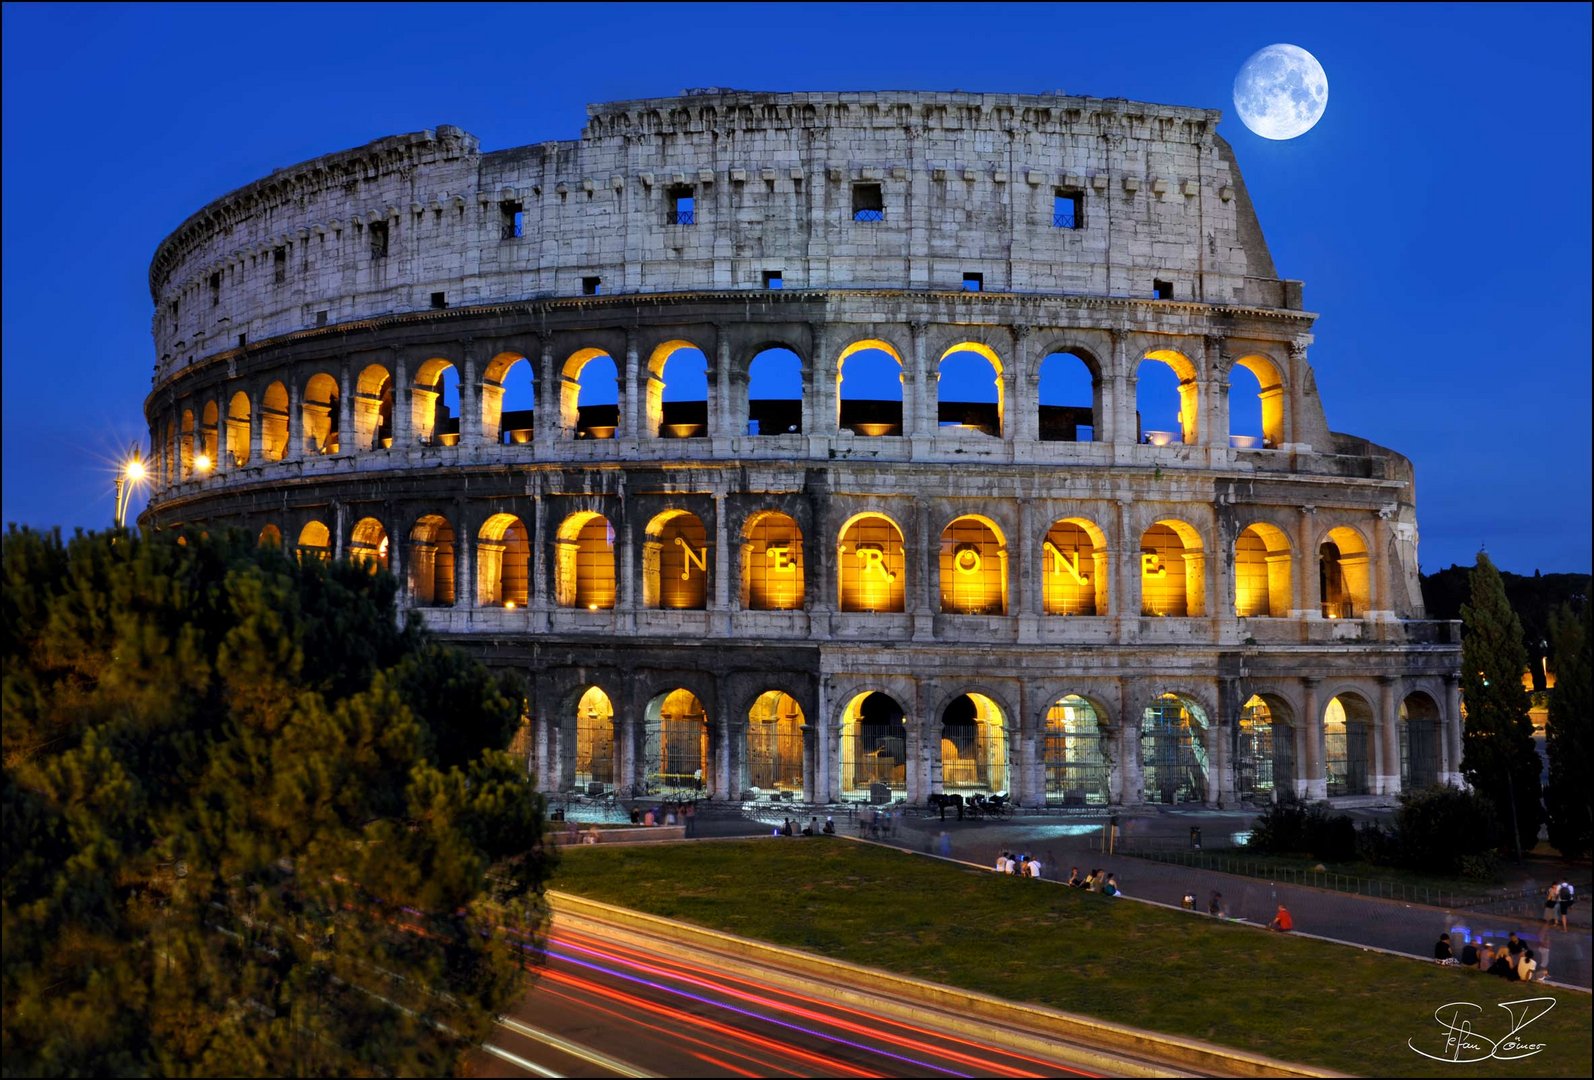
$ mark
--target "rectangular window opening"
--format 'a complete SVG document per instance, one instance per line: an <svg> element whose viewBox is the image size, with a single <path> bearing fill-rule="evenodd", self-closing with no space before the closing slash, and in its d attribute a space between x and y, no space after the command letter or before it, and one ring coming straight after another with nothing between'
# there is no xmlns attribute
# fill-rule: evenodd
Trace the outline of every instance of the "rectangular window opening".
<svg viewBox="0 0 1594 1080"><path fill-rule="evenodd" d="M1068 191L1063 189L1055 189L1052 227L1074 230L1082 228L1083 197L1081 193Z"/></svg>
<svg viewBox="0 0 1594 1080"><path fill-rule="evenodd" d="M858 222L878 222L883 220L883 196L881 186L877 183L863 183L852 185L852 199L853 221Z"/></svg>
<svg viewBox="0 0 1594 1080"><path fill-rule="evenodd" d="M499 204L501 215L501 240L509 240L524 237L524 211L523 204L518 201L504 201Z"/></svg>
<svg viewBox="0 0 1594 1080"><path fill-rule="evenodd" d="M766 289L778 290L783 289L783 271L777 270L764 270L762 276L763 280L763 284Z"/></svg>
<svg viewBox="0 0 1594 1080"><path fill-rule="evenodd" d="M963 283L963 291L968 292L979 292L983 291L983 273L965 273L962 275Z"/></svg>
<svg viewBox="0 0 1594 1080"><path fill-rule="evenodd" d="M446 292L433 292L431 295L431 307L435 309L442 309L447 307Z"/></svg>
<svg viewBox="0 0 1594 1080"><path fill-rule="evenodd" d="M239 334L237 338L238 347L243 348L247 342L247 334Z"/></svg>
<svg viewBox="0 0 1594 1080"><path fill-rule="evenodd" d="M673 185L667 191L668 210L667 215L667 225L693 225L695 221L695 188L684 185Z"/></svg>
<svg viewBox="0 0 1594 1080"><path fill-rule="evenodd" d="M600 295L602 287L601 282L601 277L595 276L587 276L582 278L582 294L591 296Z"/></svg>
<svg viewBox="0 0 1594 1080"><path fill-rule="evenodd" d="M287 252L285 247L276 247L273 252L274 274L274 283L279 284L284 283L286 278Z"/></svg>
<svg viewBox="0 0 1594 1080"><path fill-rule="evenodd" d="M1159 279L1154 279L1154 298L1161 300L1170 300L1174 298L1174 287L1172 282Z"/></svg>
<svg viewBox="0 0 1594 1080"><path fill-rule="evenodd" d="M213 272L209 278L209 284L212 307L219 306L221 282L221 276L220 272Z"/></svg>
<svg viewBox="0 0 1594 1080"><path fill-rule="evenodd" d="M385 221L370 223L369 232L371 255L372 259L386 259L389 249L389 234L388 225Z"/></svg>
<svg viewBox="0 0 1594 1080"><path fill-rule="evenodd" d="M315 319L315 325L322 328L328 324L329 312L325 310L316 312Z"/></svg>

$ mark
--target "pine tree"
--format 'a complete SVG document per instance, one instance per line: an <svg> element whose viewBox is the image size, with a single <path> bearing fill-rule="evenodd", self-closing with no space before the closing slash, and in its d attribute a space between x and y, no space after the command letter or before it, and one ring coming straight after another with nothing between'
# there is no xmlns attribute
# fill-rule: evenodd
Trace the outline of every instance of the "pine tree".
<svg viewBox="0 0 1594 1080"><path fill-rule="evenodd" d="M1470 579L1470 603L1463 606L1462 692L1465 714L1462 769L1469 784L1494 804L1502 826L1514 837L1517 857L1535 844L1542 817L1540 797L1540 760L1533 742L1529 697L1521 682L1527 663L1520 622L1508 603L1501 576L1486 555L1480 552Z"/></svg>
<svg viewBox="0 0 1594 1080"><path fill-rule="evenodd" d="M514 695L477 665L398 625L393 579L358 564L299 563L238 536L139 539L124 533L61 538L13 529L3 540L4 591L0 611L4 706L3 1050L8 1074L179 1073L202 1075L434 1074L448 1072L524 987L523 946L542 926L542 802L504 749L521 711Z"/></svg>
<svg viewBox="0 0 1594 1080"><path fill-rule="evenodd" d="M1590 754L1594 735L1594 689L1591 685L1591 644L1594 640L1594 605L1585 604L1580 617L1568 606L1561 607L1550 620L1550 637L1556 683L1551 693L1545 747L1549 762L1549 778L1545 798L1550 843L1568 858L1578 858L1594 847L1594 824L1587 782L1594 773L1594 754Z"/></svg>

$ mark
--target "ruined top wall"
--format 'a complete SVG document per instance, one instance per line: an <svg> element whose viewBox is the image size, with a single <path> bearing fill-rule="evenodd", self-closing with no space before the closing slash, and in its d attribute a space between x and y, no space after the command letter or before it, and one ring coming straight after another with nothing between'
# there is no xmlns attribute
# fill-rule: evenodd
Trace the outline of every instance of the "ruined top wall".
<svg viewBox="0 0 1594 1080"><path fill-rule="evenodd" d="M150 267L160 377L221 350L302 329L397 312L583 293L583 279L598 278L604 294L759 289L766 271L779 271L787 288L961 290L965 273L981 273L985 291L1151 297L1155 280L1172 284L1172 298L1228 306L1299 308L1299 285L1278 280L1231 151L1216 133L1217 111L1088 98L964 93L711 93L592 106L582 138L481 154L476 138L451 126L389 138L274 173L201 209L162 243ZM853 220L854 185L878 183L884 209L879 222ZM1052 215L1057 194L1079 196L1083 227L1057 227ZM692 224L673 223L674 196L689 188L695 204Z"/></svg>

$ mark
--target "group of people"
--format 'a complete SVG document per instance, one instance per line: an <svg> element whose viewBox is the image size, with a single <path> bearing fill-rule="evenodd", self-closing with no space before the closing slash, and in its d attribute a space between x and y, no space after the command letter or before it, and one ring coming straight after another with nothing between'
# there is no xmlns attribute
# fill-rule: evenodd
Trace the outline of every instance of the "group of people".
<svg viewBox="0 0 1594 1080"><path fill-rule="evenodd" d="M1566 880L1548 886L1543 906L1543 922L1552 927L1558 925L1564 931L1568 929L1568 911L1575 900L1575 888Z"/></svg>
<svg viewBox="0 0 1594 1080"><path fill-rule="evenodd" d="M1040 860L1026 853L1015 854L1004 850L998 856L995 863L996 872L1036 878L1042 877L1042 865Z"/></svg>
<svg viewBox="0 0 1594 1080"><path fill-rule="evenodd" d="M1497 948L1486 942L1479 944L1469 941L1464 944L1459 955L1453 953L1449 933L1441 933L1433 949L1434 960L1445 966L1458 966L1475 969L1513 981L1531 981L1535 978L1544 978L1547 973L1542 969L1534 951L1513 931L1505 944Z"/></svg>
<svg viewBox="0 0 1594 1080"><path fill-rule="evenodd" d="M1224 903L1220 892L1213 890L1210 895L1209 902L1207 906L1207 913L1212 916L1221 918L1225 916ZM1194 890L1189 890L1182 896L1182 907L1186 910L1196 910L1197 898Z"/></svg>
<svg viewBox="0 0 1594 1080"><path fill-rule="evenodd" d="M1123 896L1115 874L1109 873L1101 869L1093 869L1087 874L1082 875L1078 866L1071 867L1071 874L1066 883L1069 887L1081 888L1091 892L1098 892L1110 896Z"/></svg>
<svg viewBox="0 0 1594 1080"><path fill-rule="evenodd" d="M815 816L810 818L810 822L801 828L800 835L809 837L819 835L835 835L834 817L828 816L822 827ZM789 836L797 835L798 831L793 819L786 817L782 826L776 831L778 835Z"/></svg>

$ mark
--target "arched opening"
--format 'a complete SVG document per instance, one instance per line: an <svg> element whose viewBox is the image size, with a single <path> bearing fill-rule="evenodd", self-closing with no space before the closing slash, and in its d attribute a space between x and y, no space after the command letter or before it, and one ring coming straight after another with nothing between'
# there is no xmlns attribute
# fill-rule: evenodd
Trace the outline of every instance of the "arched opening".
<svg viewBox="0 0 1594 1080"><path fill-rule="evenodd" d="M379 520L372 516L358 520L351 533L348 554L350 561L372 565L384 571L389 570L389 539L385 528Z"/></svg>
<svg viewBox="0 0 1594 1080"><path fill-rule="evenodd" d="M1142 772L1144 783L1143 797L1146 802L1168 805L1204 801L1207 792L1208 774L1207 751L1204 740L1208 723L1204 711L1190 698L1165 692L1143 711L1141 733Z"/></svg>
<svg viewBox="0 0 1594 1080"><path fill-rule="evenodd" d="M251 407L249 398L244 392L240 391L233 394L229 403L226 425L226 451L230 467L244 467L250 462L250 433Z"/></svg>
<svg viewBox="0 0 1594 1080"><path fill-rule="evenodd" d="M574 779L579 789L593 783L612 785L617 774L614 711L610 698L602 689L592 685L583 693L576 707L576 749L574 767Z"/></svg>
<svg viewBox="0 0 1594 1080"><path fill-rule="evenodd" d="M786 514L775 511L765 511L752 516L745 526L742 550L742 608L750 610L801 610L804 606L804 577L803 536L795 520Z"/></svg>
<svg viewBox="0 0 1594 1080"><path fill-rule="evenodd" d="M289 403L286 387L279 381L273 381L266 389L262 398L261 420L262 442L262 457L268 461L280 461L285 458L288 446L289 430Z"/></svg>
<svg viewBox="0 0 1594 1080"><path fill-rule="evenodd" d="M646 712L644 756L649 780L665 788L714 795L709 721L704 708L697 696L685 689L677 689L653 699Z"/></svg>
<svg viewBox="0 0 1594 1080"><path fill-rule="evenodd" d="M1188 358L1173 350L1154 350L1146 353L1136 369L1136 395L1137 441L1158 446L1197 443L1199 434L1199 391L1196 368Z"/></svg>
<svg viewBox="0 0 1594 1080"><path fill-rule="evenodd" d="M643 602L645 607L682 610L703 610L707 607L710 549L705 528L697 516L683 510L670 510L657 516L648 524L643 549Z"/></svg>
<svg viewBox="0 0 1594 1080"><path fill-rule="evenodd" d="M504 512L490 516L480 530L477 542L477 601L480 606L511 609L526 606L529 601L529 576L530 548L527 528L518 517Z"/></svg>
<svg viewBox="0 0 1594 1080"><path fill-rule="evenodd" d="M1041 441L1095 442L1100 436L1097 418L1100 414L1101 383L1095 369L1075 352L1054 352L1043 358L1040 364L1038 386L1038 434Z"/></svg>
<svg viewBox="0 0 1594 1080"><path fill-rule="evenodd" d="M1274 797L1275 792L1292 793L1294 778L1294 728L1291 711L1286 702L1270 695L1252 695L1243 705L1236 734L1237 742L1233 770L1236 795L1242 799L1266 801Z"/></svg>
<svg viewBox="0 0 1594 1080"><path fill-rule="evenodd" d="M620 381L617 367L612 357L601 349L590 348L577 351L565 363L561 371L561 425L566 433L578 439L612 439L617 435L620 421L618 404Z"/></svg>
<svg viewBox="0 0 1594 1080"><path fill-rule="evenodd" d="M328 561L332 556L330 531L326 525L320 521L312 520L303 526L296 542L296 553L299 559L310 558Z"/></svg>
<svg viewBox="0 0 1594 1080"><path fill-rule="evenodd" d="M904 712L894 699L883 692L857 694L845 707L840 728L840 783L844 794L872 796L875 786L895 792L906 792L906 733Z"/></svg>
<svg viewBox="0 0 1594 1080"><path fill-rule="evenodd" d="M749 710L745 754L748 787L802 793L804 780L803 763L803 735L804 715L796 700L784 692L772 690L760 695Z"/></svg>
<svg viewBox="0 0 1594 1080"><path fill-rule="evenodd" d="M1105 806L1110 800L1108 745L1101 730L1099 713L1091 702L1078 695L1065 695L1054 702L1047 712L1042 747L1046 800L1049 805L1076 806Z"/></svg>
<svg viewBox="0 0 1594 1080"><path fill-rule="evenodd" d="M194 411L188 407L182 410L179 426L179 477L184 480L193 479L196 474L196 458L201 444L196 444L197 437Z"/></svg>
<svg viewBox="0 0 1594 1080"><path fill-rule="evenodd" d="M562 607L586 609L592 611L613 609L616 601L616 584L613 528L606 517L593 511L569 515L561 524L557 533L555 591L557 604Z"/></svg>
<svg viewBox="0 0 1594 1080"><path fill-rule="evenodd" d="M768 347L757 353L750 362L748 381L748 434L757 436L802 433L803 382L802 361L794 351L784 347Z"/></svg>
<svg viewBox="0 0 1594 1080"><path fill-rule="evenodd" d="M336 379L325 373L316 373L306 382L302 399L301 414L303 441L303 452L310 455L339 453L339 427L340 417L339 386Z"/></svg>
<svg viewBox="0 0 1594 1080"><path fill-rule="evenodd" d="M410 592L414 605L426 607L452 607L455 602L455 534L448 520L440 515L425 515L417 521L410 534L409 573Z"/></svg>
<svg viewBox="0 0 1594 1080"><path fill-rule="evenodd" d="M837 568L839 607L842 612L901 612L905 610L905 560L901 531L891 519L880 515L864 514L854 518L843 527L838 547Z"/></svg>
<svg viewBox="0 0 1594 1080"><path fill-rule="evenodd" d="M837 364L838 428L868 437L903 435L903 361L894 348L884 341L869 339L848 345L839 355Z"/></svg>
<svg viewBox="0 0 1594 1080"><path fill-rule="evenodd" d="M1354 693L1345 693L1332 698L1325 707L1323 717L1325 774L1328 795L1364 795L1370 793L1369 778L1373 761L1374 716L1371 707L1366 700Z"/></svg>
<svg viewBox="0 0 1594 1080"><path fill-rule="evenodd" d="M1364 540L1357 530L1342 526L1332 529L1319 549L1319 576L1321 613L1324 618L1345 619L1361 617L1369 609L1370 557Z"/></svg>
<svg viewBox="0 0 1594 1080"><path fill-rule="evenodd" d="M507 352L496 355L485 368L481 389L482 438L488 444L525 445L532 443L536 400L535 373L531 361L521 353Z"/></svg>
<svg viewBox="0 0 1594 1080"><path fill-rule="evenodd" d="M941 781L944 790L976 791L992 794L1005 792L1008 787L1007 741L1003 712L989 697L969 692L956 698L943 710L940 741Z"/></svg>
<svg viewBox="0 0 1594 1080"><path fill-rule="evenodd" d="M1042 546L1043 564L1042 585L1044 613L1050 615L1105 615L1108 611L1108 588L1107 551L1104 533L1092 522L1079 518L1065 518L1054 522L1049 529Z"/></svg>
<svg viewBox="0 0 1594 1080"><path fill-rule="evenodd" d="M941 612L951 614L1004 615L1007 610L1007 554L1002 536L990 520L981 516L968 515L955 519L944 529L941 537L939 561Z"/></svg>
<svg viewBox="0 0 1594 1080"><path fill-rule="evenodd" d="M257 547L281 549L283 541L281 530L274 524L267 523L261 530L257 539Z"/></svg>
<svg viewBox="0 0 1594 1080"><path fill-rule="evenodd" d="M944 432L967 431L1000 438L1003 432L1004 405L1001 380L1002 364L996 353L984 344L966 342L951 346L940 358L938 373L938 429Z"/></svg>
<svg viewBox="0 0 1594 1080"><path fill-rule="evenodd" d="M1419 790L1439 783L1442 766L1442 720L1437 703L1425 693L1415 691L1402 699L1399 710L1401 769L1401 788L1406 791Z"/></svg>
<svg viewBox="0 0 1594 1080"><path fill-rule="evenodd" d="M458 444L460 433L460 406L457 370L452 362L442 358L433 358L424 362L417 371L410 391L412 432L420 446L454 446Z"/></svg>
<svg viewBox="0 0 1594 1080"><path fill-rule="evenodd" d="M1282 377L1276 365L1267 357L1255 353L1238 358L1231 370L1229 395L1230 445L1236 448L1276 448L1286 442L1284 416L1285 391Z"/></svg>
<svg viewBox="0 0 1594 1080"><path fill-rule="evenodd" d="M1192 526L1178 520L1164 520L1154 524L1142 535L1140 548L1142 603L1142 616L1197 617L1204 615L1204 558L1200 535Z"/></svg>
<svg viewBox="0 0 1594 1080"><path fill-rule="evenodd" d="M708 436L708 394L707 361L703 352L690 342L676 340L664 343L655 349L648 363L649 379L646 396L648 431L662 438L690 438Z"/></svg>
<svg viewBox="0 0 1594 1080"><path fill-rule="evenodd" d="M357 380L353 414L357 449L386 449L392 446L394 434L393 423L395 403L394 382L387 368L379 364L372 364L363 369Z"/></svg>
<svg viewBox="0 0 1594 1080"><path fill-rule="evenodd" d="M213 399L205 403L201 416L200 443L199 453L194 462L196 472L201 475L209 473L219 461L219 407Z"/></svg>
<svg viewBox="0 0 1594 1080"><path fill-rule="evenodd" d="M1285 618L1289 614L1292 594L1291 581L1291 557L1288 539L1280 528L1259 522L1248 527L1236 538L1234 560L1235 613L1240 618L1257 617Z"/></svg>

